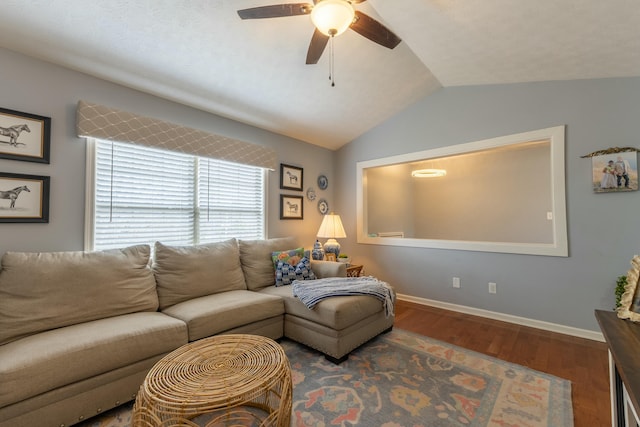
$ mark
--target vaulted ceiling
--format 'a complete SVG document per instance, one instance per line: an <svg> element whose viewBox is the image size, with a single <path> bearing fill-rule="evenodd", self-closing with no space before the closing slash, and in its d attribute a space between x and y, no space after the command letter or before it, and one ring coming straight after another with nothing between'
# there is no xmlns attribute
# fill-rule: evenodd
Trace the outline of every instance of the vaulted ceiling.
<svg viewBox="0 0 640 427"><path fill-rule="evenodd" d="M356 9L373 17L395 32L403 41L393 51L380 46L350 30L334 39L335 88L329 85L330 53L327 49L317 65L305 65L306 52L314 29L308 15L255 20L240 20L236 10L294 1L278 0L3 0L0 9L0 46L149 93L326 148L337 149L441 87L575 79L640 76L640 5L637 0L370 0L355 5Z"/></svg>

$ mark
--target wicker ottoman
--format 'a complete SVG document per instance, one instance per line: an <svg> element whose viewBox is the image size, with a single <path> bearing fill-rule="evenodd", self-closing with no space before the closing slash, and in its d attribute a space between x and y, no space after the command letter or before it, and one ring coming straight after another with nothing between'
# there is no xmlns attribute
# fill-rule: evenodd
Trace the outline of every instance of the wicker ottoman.
<svg viewBox="0 0 640 427"><path fill-rule="evenodd" d="M289 427L291 414L292 385L289 362L281 346L270 338L253 335L236 334L215 336L190 343L172 352L159 361L148 373L138 393L134 407L132 421L132 427L155 427L180 425L195 426L201 418L206 419L205 425L237 425L241 423L263 426ZM206 418L200 415L209 414Z"/></svg>

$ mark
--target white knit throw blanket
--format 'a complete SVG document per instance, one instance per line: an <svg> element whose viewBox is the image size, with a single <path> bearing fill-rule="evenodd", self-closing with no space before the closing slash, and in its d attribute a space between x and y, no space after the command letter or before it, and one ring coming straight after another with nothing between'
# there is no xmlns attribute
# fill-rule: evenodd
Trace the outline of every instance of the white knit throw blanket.
<svg viewBox="0 0 640 427"><path fill-rule="evenodd" d="M296 280L292 282L293 291L293 295L301 300L310 309L323 299L335 296L364 295L369 295L380 299L384 305L386 317L391 317L394 313L394 308L395 294L392 289L388 284L373 277L333 277L313 280Z"/></svg>

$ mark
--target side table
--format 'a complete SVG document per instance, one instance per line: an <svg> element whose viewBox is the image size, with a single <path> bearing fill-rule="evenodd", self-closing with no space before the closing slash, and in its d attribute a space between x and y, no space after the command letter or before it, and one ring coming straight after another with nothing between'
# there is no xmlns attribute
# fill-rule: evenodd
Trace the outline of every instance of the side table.
<svg viewBox="0 0 640 427"><path fill-rule="evenodd" d="M139 391L134 405L132 421L132 427L154 426L198 425L191 420L205 414L213 419L207 421L207 426L219 422L229 425L237 425L249 419L261 427L289 427L292 407L292 382L289 362L281 346L270 338L244 334L229 334L207 338L184 345L161 359L148 373Z"/></svg>
<svg viewBox="0 0 640 427"><path fill-rule="evenodd" d="M346 267L348 277L358 277L362 275L363 273L363 265L355 265L351 264Z"/></svg>

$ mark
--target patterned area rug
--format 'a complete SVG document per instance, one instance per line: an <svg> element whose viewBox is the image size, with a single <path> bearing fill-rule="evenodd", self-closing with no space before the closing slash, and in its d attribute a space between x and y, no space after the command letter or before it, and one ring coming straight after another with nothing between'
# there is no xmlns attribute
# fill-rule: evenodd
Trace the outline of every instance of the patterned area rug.
<svg viewBox="0 0 640 427"><path fill-rule="evenodd" d="M570 382L559 378L405 331L396 329L378 337L351 354L348 360L337 366L329 362L318 353L288 340L281 341L291 363L294 388L292 426L298 427L359 426L402 427L488 426L511 427L573 427L573 418ZM83 423L81 427L124 427L130 425L130 403Z"/></svg>

